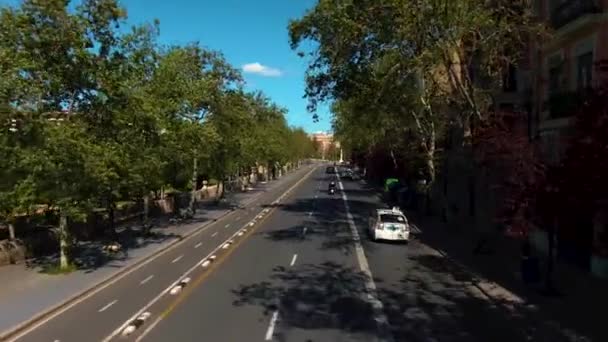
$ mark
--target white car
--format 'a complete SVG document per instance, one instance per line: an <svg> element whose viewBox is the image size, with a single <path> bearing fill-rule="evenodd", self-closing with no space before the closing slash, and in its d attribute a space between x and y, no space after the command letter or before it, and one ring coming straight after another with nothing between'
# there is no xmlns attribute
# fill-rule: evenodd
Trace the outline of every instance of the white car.
<svg viewBox="0 0 608 342"><path fill-rule="evenodd" d="M377 209L370 219L369 226L369 232L371 239L375 241L381 240L403 241L405 242L409 241L410 229L408 222L402 211L399 208L395 207L391 209Z"/></svg>

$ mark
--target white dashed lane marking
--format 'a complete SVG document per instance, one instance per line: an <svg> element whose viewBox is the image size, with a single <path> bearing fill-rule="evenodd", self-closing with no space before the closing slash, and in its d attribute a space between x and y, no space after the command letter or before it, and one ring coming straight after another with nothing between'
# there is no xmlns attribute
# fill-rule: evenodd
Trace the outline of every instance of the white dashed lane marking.
<svg viewBox="0 0 608 342"><path fill-rule="evenodd" d="M103 312L110 308L111 306L115 304L118 300L114 300L112 301L103 307L98 310L98 312Z"/></svg>
<svg viewBox="0 0 608 342"><path fill-rule="evenodd" d="M295 263L297 259L297 254L294 254L291 261L290 266L293 266Z"/></svg>
<svg viewBox="0 0 608 342"><path fill-rule="evenodd" d="M171 263L175 263L179 261L179 260L183 258L184 255L181 255L179 256L173 260L172 261Z"/></svg>
<svg viewBox="0 0 608 342"><path fill-rule="evenodd" d="M151 275L147 277L140 282L140 285L142 285L146 283L154 277L154 275Z"/></svg>
<svg viewBox="0 0 608 342"><path fill-rule="evenodd" d="M197 243L194 247L195 248L199 248L202 244L202 242Z"/></svg>
<svg viewBox="0 0 608 342"><path fill-rule="evenodd" d="M218 233L219 232L214 232L211 236L211 237L215 237Z"/></svg>

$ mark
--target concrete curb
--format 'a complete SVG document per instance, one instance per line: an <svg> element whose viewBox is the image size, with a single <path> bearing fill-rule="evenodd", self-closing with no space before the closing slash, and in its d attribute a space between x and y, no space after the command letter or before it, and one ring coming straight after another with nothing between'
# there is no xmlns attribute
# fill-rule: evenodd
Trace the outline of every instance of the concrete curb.
<svg viewBox="0 0 608 342"><path fill-rule="evenodd" d="M52 315L58 311L71 304L88 295L132 270L148 260L154 258L188 238L202 229L224 218L230 214L234 213L234 209L229 209L221 215L184 234L149 254L141 257L131 264L126 266L120 270L106 277L102 280L70 297L62 301L27 320L20 323L4 331L0 332L0 341L4 341L9 339L39 322ZM251 204L266 192L261 192L246 203L245 206Z"/></svg>

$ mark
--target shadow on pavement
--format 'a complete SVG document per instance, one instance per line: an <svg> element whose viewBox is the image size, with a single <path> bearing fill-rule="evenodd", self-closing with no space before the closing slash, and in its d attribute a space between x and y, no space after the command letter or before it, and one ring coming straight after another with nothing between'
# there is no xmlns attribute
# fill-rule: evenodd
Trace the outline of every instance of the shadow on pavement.
<svg viewBox="0 0 608 342"><path fill-rule="evenodd" d="M428 246L442 254L409 256L412 267L397 286L380 286L379 295L384 304L397 340L418 341L538 341L557 342L566 341L575 342L606 341L606 331L591 337L585 335L598 331L596 313L579 305L574 306L576 314L572 312L573 306L556 299L541 299L532 290L525 288L519 279L517 266L499 261L501 259L518 258L518 254L509 252L506 247L495 251L497 259L491 255L472 255L475 239L463 235L468 226L461 231L451 230L444 225L439 225L433 220L414 214L406 213L417 228L415 236L417 244ZM505 288L525 299L524 303L486 295L488 290L509 297L501 288ZM353 203L350 211L356 211L357 202ZM492 282L501 285L494 289ZM378 194L378 192L370 188L371 193ZM483 279L484 286L479 285Z"/></svg>
<svg viewBox="0 0 608 342"><path fill-rule="evenodd" d="M237 306L252 305L263 307L266 314L270 314L279 307L281 318L281 325L286 328L313 329L338 329L343 331L363 333L373 335L377 333L370 303L365 300L365 285L366 277L356 269L346 268L333 262L327 262L317 265L303 265L294 268L276 267L270 281L253 284L243 285L232 291L235 297L233 305ZM278 340L283 340L279 334ZM279 297L281 302L276 302Z"/></svg>
<svg viewBox="0 0 608 342"><path fill-rule="evenodd" d="M124 267L124 262L130 259L130 253L149 246L163 243L170 240L183 238L179 231L180 227L191 225L198 225L215 220L205 216L203 209L199 209L199 213L194 218L179 220L169 217L156 218L152 220L152 228L147 232L140 223L130 224L117 229L117 235L114 239L104 236L89 240L77 241L72 248L72 257L74 269L90 273L102 267L113 267L117 268ZM59 263L59 257L58 253L28 259L25 266L41 273L57 273L57 267ZM108 245L116 240L121 246L121 250L113 253L106 251L104 247ZM235 209L233 205L226 203L226 208Z"/></svg>
<svg viewBox="0 0 608 342"><path fill-rule="evenodd" d="M302 224L295 226L269 232L265 234L268 239L278 242L286 242L299 243L316 239L321 239L320 246L320 250L338 250L345 254L350 254L354 252L354 242L348 221L346 219L344 203L340 196L330 198L322 197L315 199L312 198L300 199L292 203L273 205L280 210L305 215L312 211L314 215L307 218ZM367 202L355 200L349 200L350 211L357 225L360 232L364 231L361 222L367 222L368 216L372 206ZM359 238L366 239L367 235L363 234ZM306 226L306 234L301 233ZM371 246L369 250L373 250L376 246ZM352 209L356 207L356 211Z"/></svg>
<svg viewBox="0 0 608 342"><path fill-rule="evenodd" d="M513 246L501 246L497 243L492 254L485 254L473 255L474 240L452 235L459 233L446 230L446 227L436 227L422 218L418 218L420 232L418 239L421 243L441 252L443 262L439 265L420 264L430 269L435 269L439 272L449 272L453 275L464 273L464 268L470 276L472 285L477 285L480 279L484 279L485 284L494 283L523 299L526 304L517 304L511 301L489 296L495 305L504 308L512 307L514 314L519 317L518 321L519 325L533 324L528 330L532 337L527 337L529 341L574 341L572 342L605 341L608 335L604 329L598 329L599 322L593 310L583 309L585 304L581 303L574 305L568 302L567 296L551 298L540 296L536 288L526 288L520 279L516 263L517 254L512 252ZM605 297L597 298L596 303L606 302ZM477 286L479 291L486 293L486 288ZM602 336L597 336L599 331Z"/></svg>
<svg viewBox="0 0 608 342"><path fill-rule="evenodd" d="M397 341L442 341L459 342L480 341L506 342L519 341L585 341L572 338L558 327L539 320L533 308L524 306L507 307L490 301L480 292L475 289L473 284L477 281L471 274L460 269L447 259L437 255L420 255L410 257L412 267L399 283L389 288L382 286L378 289L380 299L383 303L391 325L392 332Z"/></svg>

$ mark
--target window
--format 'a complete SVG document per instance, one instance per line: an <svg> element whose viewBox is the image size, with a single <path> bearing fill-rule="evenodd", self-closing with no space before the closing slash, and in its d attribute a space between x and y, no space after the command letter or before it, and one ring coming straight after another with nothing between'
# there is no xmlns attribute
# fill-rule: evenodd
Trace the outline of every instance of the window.
<svg viewBox="0 0 608 342"><path fill-rule="evenodd" d="M554 11L555 10L563 4L570 0L549 0L549 7L550 11Z"/></svg>
<svg viewBox="0 0 608 342"><path fill-rule="evenodd" d="M506 92L516 92L517 90L517 71L516 67L512 64L510 64L507 69L504 75L503 76L503 91Z"/></svg>
<svg viewBox="0 0 608 342"><path fill-rule="evenodd" d="M592 84L593 53L591 52L581 55L577 59L577 89L582 90L590 88Z"/></svg>
<svg viewBox="0 0 608 342"><path fill-rule="evenodd" d="M514 112L515 110L515 108L514 104L510 103L502 103L500 104L499 105L499 111L504 112Z"/></svg>
<svg viewBox="0 0 608 342"><path fill-rule="evenodd" d="M380 217L380 221L384 223L405 223L406 221L404 216L399 215L385 214L381 214Z"/></svg>
<svg viewBox="0 0 608 342"><path fill-rule="evenodd" d="M563 70L563 68L561 64L549 68L549 93L552 94L558 93L562 88Z"/></svg>

